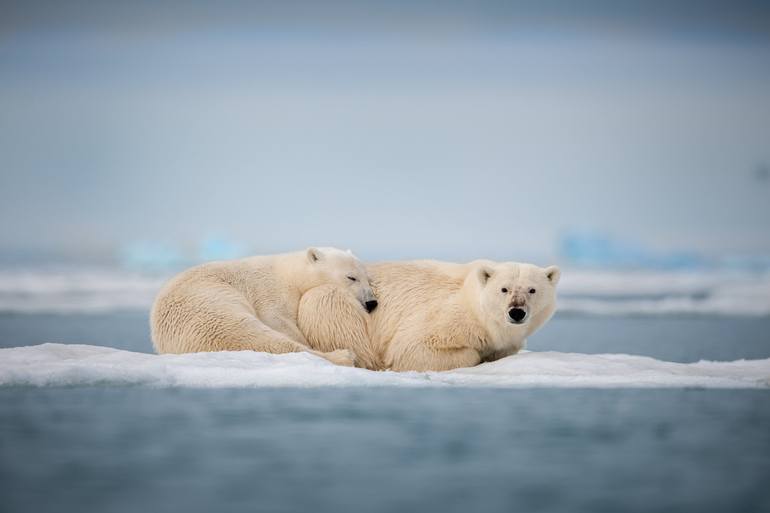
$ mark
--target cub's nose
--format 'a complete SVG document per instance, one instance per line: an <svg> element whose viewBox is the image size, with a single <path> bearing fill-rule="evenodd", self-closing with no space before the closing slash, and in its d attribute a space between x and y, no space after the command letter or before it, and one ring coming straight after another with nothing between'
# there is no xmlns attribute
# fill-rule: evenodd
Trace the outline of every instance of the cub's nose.
<svg viewBox="0 0 770 513"><path fill-rule="evenodd" d="M375 300L368 300L370 301L366 301L365 306L366 310L370 313L374 310L375 310L379 303Z"/></svg>
<svg viewBox="0 0 770 513"><path fill-rule="evenodd" d="M527 313L526 311L520 308L511 308L508 312L508 316L513 322L518 323L522 322L525 317L526 317Z"/></svg>

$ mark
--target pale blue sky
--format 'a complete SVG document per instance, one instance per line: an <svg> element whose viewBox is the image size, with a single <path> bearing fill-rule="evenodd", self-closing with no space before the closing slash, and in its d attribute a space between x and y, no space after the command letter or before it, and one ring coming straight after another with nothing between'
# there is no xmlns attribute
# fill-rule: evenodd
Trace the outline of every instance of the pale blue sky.
<svg viewBox="0 0 770 513"><path fill-rule="evenodd" d="M278 12L252 21L196 5L195 16L173 16L173 10L156 15L145 3L124 12L98 11L84 21L74 13L15 8L0 32L0 253L25 254L111 255L131 241L161 241L185 245L213 235L230 238L263 253L322 243L350 247L366 258L417 257L456 258L553 256L559 236L571 230L591 230L628 238L656 248L729 253L770 253L770 185L756 170L770 164L770 40L766 10L754 20L713 9L694 21L687 16L690 3L654 16L633 9L607 14L603 3L593 3L586 13L525 9L527 16L517 20L515 10L497 18L494 2L475 9L455 2L449 12L432 18L429 10L402 13L390 20L358 9L347 17Z"/></svg>

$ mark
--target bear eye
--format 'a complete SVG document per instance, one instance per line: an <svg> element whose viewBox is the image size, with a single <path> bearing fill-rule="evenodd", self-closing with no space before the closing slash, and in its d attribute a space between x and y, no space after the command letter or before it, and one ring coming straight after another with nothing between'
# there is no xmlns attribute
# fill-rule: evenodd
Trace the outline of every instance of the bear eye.
<svg viewBox="0 0 770 513"><path fill-rule="evenodd" d="M506 288L502 288L501 291L503 293L507 293L508 291L508 289Z"/></svg>
<svg viewBox="0 0 770 513"><path fill-rule="evenodd" d="M529 291L530 294L532 294L536 293L536 289L535 288L531 288Z"/></svg>
<svg viewBox="0 0 770 513"><path fill-rule="evenodd" d="M357 281L357 278L353 276L347 276L348 279L354 282Z"/></svg>

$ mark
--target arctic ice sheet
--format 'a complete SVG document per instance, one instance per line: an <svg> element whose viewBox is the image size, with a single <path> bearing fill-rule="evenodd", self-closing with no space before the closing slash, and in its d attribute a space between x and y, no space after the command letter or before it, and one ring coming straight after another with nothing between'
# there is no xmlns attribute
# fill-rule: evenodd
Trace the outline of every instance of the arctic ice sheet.
<svg viewBox="0 0 770 513"><path fill-rule="evenodd" d="M707 361L686 364L662 361L647 357L622 354L588 354L526 351L511 357L473 367L444 372L380 372L337 366L307 353L276 355L246 351L173 355L158 355L125 351L106 347L83 345L44 344L35 346L0 349L0 386L123 386L220 388L229 387L319 387L331 386L396 387L569 387L602 388L627 387L636 388L667 387L732 388L770 388L770 359L721 362Z"/></svg>
<svg viewBox="0 0 770 513"><path fill-rule="evenodd" d="M558 309L561 313L600 315L699 315L770 316L770 271L745 272L703 269L680 271L664 271L642 270L631 271L570 269L565 268L558 289ZM79 269L56 269L0 270L0 312L33 313L91 313L132 310L147 311L167 276L157 276L115 269Z"/></svg>

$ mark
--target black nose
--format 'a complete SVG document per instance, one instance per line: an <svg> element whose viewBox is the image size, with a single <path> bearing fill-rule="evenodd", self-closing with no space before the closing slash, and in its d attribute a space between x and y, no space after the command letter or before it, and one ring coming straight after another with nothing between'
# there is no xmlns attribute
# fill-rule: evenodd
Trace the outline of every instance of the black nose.
<svg viewBox="0 0 770 513"><path fill-rule="evenodd" d="M365 306L366 310L370 313L371 312L378 306L378 302L375 300L369 300L371 301L366 301Z"/></svg>
<svg viewBox="0 0 770 513"><path fill-rule="evenodd" d="M522 309L518 308L513 308L508 311L508 316L515 322L521 322L526 316L526 311Z"/></svg>

